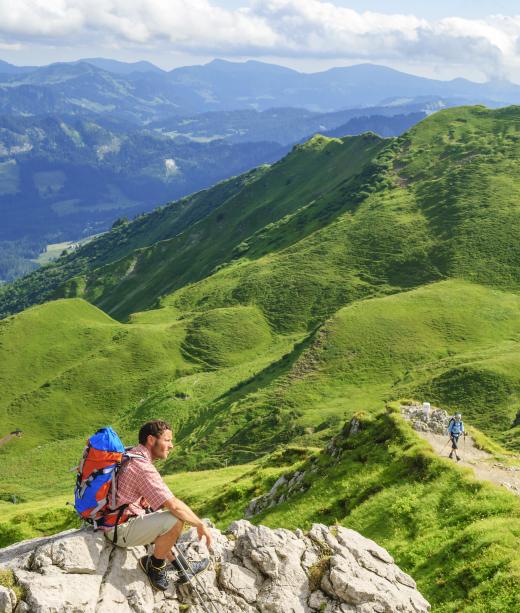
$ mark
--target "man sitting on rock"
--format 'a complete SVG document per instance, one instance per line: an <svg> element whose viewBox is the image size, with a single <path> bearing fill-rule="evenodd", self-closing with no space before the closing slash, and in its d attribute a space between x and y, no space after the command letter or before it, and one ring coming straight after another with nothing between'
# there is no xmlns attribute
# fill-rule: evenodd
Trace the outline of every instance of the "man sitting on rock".
<svg viewBox="0 0 520 613"><path fill-rule="evenodd" d="M172 553L172 549L181 533L185 522L195 527L200 539L204 538L209 549L212 544L212 537L208 528L189 506L174 496L152 463L159 459L166 459L173 446L171 427L164 421L157 420L144 423L139 432L139 444L128 452L139 457L130 459L123 464L118 475L116 505L117 509L126 504L122 523L106 531L104 536L119 547L130 547L154 544L153 554L143 556L139 562L153 587L164 592L168 587L167 569L169 560L178 574L178 583L185 583L190 581L193 575ZM190 565L194 575L208 567L209 560L205 559Z"/></svg>

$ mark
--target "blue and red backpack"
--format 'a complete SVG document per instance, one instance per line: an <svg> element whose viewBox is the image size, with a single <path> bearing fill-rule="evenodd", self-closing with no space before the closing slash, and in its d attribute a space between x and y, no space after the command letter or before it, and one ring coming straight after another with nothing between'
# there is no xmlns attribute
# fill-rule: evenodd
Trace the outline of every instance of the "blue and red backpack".
<svg viewBox="0 0 520 613"><path fill-rule="evenodd" d="M116 508L117 482L117 475L123 463L133 458L143 458L139 455L128 453L116 432L110 426L100 429L88 439L80 464L77 469L77 476L75 490L75 510L84 521L93 525L95 529L116 527L127 520L129 516L126 504ZM114 544L117 540L117 534L114 534Z"/></svg>

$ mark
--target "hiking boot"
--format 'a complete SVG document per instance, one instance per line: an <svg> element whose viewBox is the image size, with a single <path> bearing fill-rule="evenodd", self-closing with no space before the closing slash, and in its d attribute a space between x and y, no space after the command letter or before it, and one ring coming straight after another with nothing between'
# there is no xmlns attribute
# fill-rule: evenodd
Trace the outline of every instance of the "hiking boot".
<svg viewBox="0 0 520 613"><path fill-rule="evenodd" d="M182 563L178 558L172 559L171 565L176 572L178 577L177 582L179 584L184 584L190 582L192 578L207 569L209 565L209 559L205 558L199 561L190 562L189 566L183 561Z"/></svg>
<svg viewBox="0 0 520 613"><path fill-rule="evenodd" d="M460 458L457 454L456 457L457 462L461 460L461 456Z"/></svg>
<svg viewBox="0 0 520 613"><path fill-rule="evenodd" d="M150 555L145 555L138 561L141 567L146 574L153 588L161 591L165 591L168 589L169 583L166 571L167 563L165 561L162 567L157 567L152 564Z"/></svg>
<svg viewBox="0 0 520 613"><path fill-rule="evenodd" d="M452 459L453 459L453 451L449 454L449 458Z"/></svg>

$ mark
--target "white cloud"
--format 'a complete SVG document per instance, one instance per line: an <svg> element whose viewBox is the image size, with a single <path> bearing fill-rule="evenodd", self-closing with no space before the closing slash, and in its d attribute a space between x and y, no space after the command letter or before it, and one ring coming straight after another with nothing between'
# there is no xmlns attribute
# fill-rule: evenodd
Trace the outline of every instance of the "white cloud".
<svg viewBox="0 0 520 613"><path fill-rule="evenodd" d="M180 170L175 160L171 158L169 158L164 160L164 163L166 176L174 176L180 173Z"/></svg>
<svg viewBox="0 0 520 613"><path fill-rule="evenodd" d="M19 0L0 0L0 46L34 43L69 46L84 45L87 40L93 46L113 46L193 53L201 55L295 57L398 61L408 59L425 63L453 62L464 65L478 65L481 71L489 76L505 75L519 66L520 17L491 16L481 19L446 18L436 21L430 21L411 15L359 12L320 0L244 0L244 7L232 10L220 7L217 0Z"/></svg>
<svg viewBox="0 0 520 613"><path fill-rule="evenodd" d="M0 41L0 50L15 51L22 49L22 45L19 43L5 43Z"/></svg>

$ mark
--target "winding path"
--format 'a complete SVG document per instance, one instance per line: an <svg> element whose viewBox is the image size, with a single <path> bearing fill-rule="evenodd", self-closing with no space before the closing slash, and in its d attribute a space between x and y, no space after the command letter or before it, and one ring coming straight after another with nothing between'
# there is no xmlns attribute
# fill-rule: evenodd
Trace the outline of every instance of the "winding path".
<svg viewBox="0 0 520 613"><path fill-rule="evenodd" d="M490 454L476 447L472 437L466 436L465 442L462 438L458 446L460 447L459 454L461 458L459 465L472 468L477 478L482 480L486 480L505 487L516 495L520 496L520 466L508 466L499 462ZM451 445L447 444L448 437L444 435L440 435L429 432L416 432L419 436L428 441L437 454L447 458L451 449Z"/></svg>

